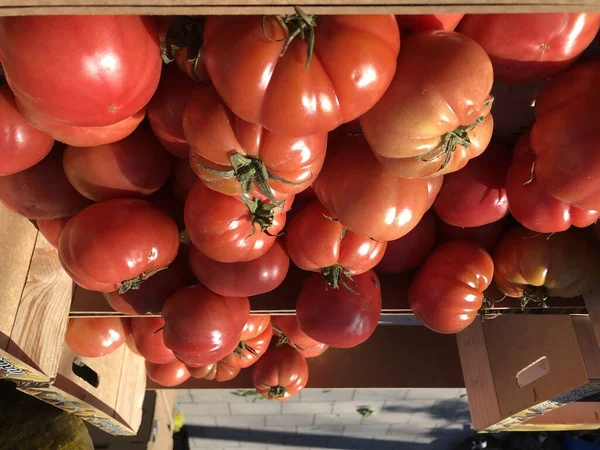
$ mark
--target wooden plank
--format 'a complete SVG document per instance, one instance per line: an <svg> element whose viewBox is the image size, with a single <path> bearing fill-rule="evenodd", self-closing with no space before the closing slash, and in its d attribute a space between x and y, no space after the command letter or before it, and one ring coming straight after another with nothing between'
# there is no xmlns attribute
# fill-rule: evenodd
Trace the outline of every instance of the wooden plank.
<svg viewBox="0 0 600 450"><path fill-rule="evenodd" d="M511 431L555 431L578 430L592 430L600 428L600 402L574 402L540 416L535 417L520 425L511 428Z"/></svg>
<svg viewBox="0 0 600 450"><path fill-rule="evenodd" d="M31 264L15 320L8 352L27 364L52 378L56 375L61 350L65 335L72 293L73 282L62 268L56 251L40 233L31 259Z"/></svg>
<svg viewBox="0 0 600 450"><path fill-rule="evenodd" d="M481 321L477 320L469 327L456 335L461 364L471 413L471 419L475 429L482 430L499 421L502 417L500 411L497 397L484 334Z"/></svg>
<svg viewBox="0 0 600 450"><path fill-rule="evenodd" d="M123 345L124 350L123 354L122 367L113 417L119 421L126 424L134 430L139 429L142 419L142 407L144 400L146 385L145 359L140 356L133 353L127 345Z"/></svg>
<svg viewBox="0 0 600 450"><path fill-rule="evenodd" d="M0 268L0 349L4 350L8 348L24 285L26 281L31 259L37 236L37 230L28 220L8 210L0 204L0 255L2 255L2 261Z"/></svg>
<svg viewBox="0 0 600 450"><path fill-rule="evenodd" d="M577 337L579 343L579 347L584 360L585 367L590 380L595 381L600 380L600 347L597 342L593 324L589 317L578 316L571 317Z"/></svg>
<svg viewBox="0 0 600 450"><path fill-rule="evenodd" d="M455 336L437 334L424 327L379 326L369 340L355 348L345 349L329 349L323 356L309 359L309 388L352 388L375 387L386 388L431 387L464 387L463 379ZM191 379L175 389L252 389L251 370L243 370L237 378L223 384L212 381ZM149 380L148 389L165 389Z"/></svg>

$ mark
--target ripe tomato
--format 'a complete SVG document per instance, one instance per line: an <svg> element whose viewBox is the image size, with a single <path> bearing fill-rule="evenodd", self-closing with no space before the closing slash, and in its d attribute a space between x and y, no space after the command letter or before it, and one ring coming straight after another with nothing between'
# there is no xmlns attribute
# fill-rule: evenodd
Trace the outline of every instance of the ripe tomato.
<svg viewBox="0 0 600 450"><path fill-rule="evenodd" d="M175 361L176 358L172 351L166 347L163 341L163 333L164 321L159 317L136 317L131 318L132 334L137 350L146 360L156 364L166 364Z"/></svg>
<svg viewBox="0 0 600 450"><path fill-rule="evenodd" d="M190 166L189 160L176 158L173 164L173 174L171 180L171 189L176 198L183 204L185 203L188 194L197 178L195 173Z"/></svg>
<svg viewBox="0 0 600 450"><path fill-rule="evenodd" d="M590 290L600 280L600 260L597 249L586 230L571 228L561 233L541 234L516 225L506 233L496 247L493 255L495 267L494 282L502 293L510 297L523 297L524 302L533 301L541 304L548 296L572 298L583 294Z"/></svg>
<svg viewBox="0 0 600 450"><path fill-rule="evenodd" d="M255 201L258 208L255 212L251 212L249 208L240 197L228 196L209 189L202 181L197 180L187 198L184 211L184 219L191 241L195 247L205 255L216 261L227 263L250 261L258 258L266 253L273 245L277 235L283 228L285 224L285 210L261 199ZM290 208L294 197L285 200L285 208ZM261 226L261 222L265 223L270 222L265 216L272 216L272 225Z"/></svg>
<svg viewBox="0 0 600 450"><path fill-rule="evenodd" d="M415 178L437 176L459 170L471 159L481 154L489 143L493 127L490 92L493 81L492 65L484 50L470 38L451 31L425 31L411 36L403 41L403 48L398 59L398 68L390 87L379 102L360 119L362 129L376 157L389 170L402 178Z"/></svg>
<svg viewBox="0 0 600 450"><path fill-rule="evenodd" d="M222 360L223 363L231 367L247 368L256 363L268 349L273 335L273 330L271 324L269 323L266 329L260 334L251 338L241 339L236 349Z"/></svg>
<svg viewBox="0 0 600 450"><path fill-rule="evenodd" d="M418 320L427 327L439 333L448 334L458 333L472 323L482 305L484 296L483 291L490 285L494 272L494 264L489 254L482 248L476 244L466 241L449 241L436 248L423 264L412 281L408 293L408 299L410 306Z"/></svg>
<svg viewBox="0 0 600 450"><path fill-rule="evenodd" d="M36 221L38 229L53 247L57 248L58 246L60 236L66 224L70 220L70 216L65 218L44 220L38 220Z"/></svg>
<svg viewBox="0 0 600 450"><path fill-rule="evenodd" d="M206 20L204 39L204 60L211 79L220 95L236 115L249 122L260 124L274 133L291 136L306 136L331 130L362 115L376 103L388 87L396 68L396 60L400 47L399 31L393 15L360 15L305 17L296 14L293 18L286 16L282 21L274 16L209 16ZM306 40L293 39L285 51L286 39L293 33L297 25L303 29ZM308 65L308 42L314 31L314 52ZM316 27L310 27L309 22L316 23Z"/></svg>
<svg viewBox="0 0 600 450"><path fill-rule="evenodd" d="M65 176L62 163L63 151L61 144L57 144L51 152L39 163L23 171L10 175L0 177L0 202L10 210L32 220L42 220L62 218L71 216L92 203L76 191Z"/></svg>
<svg viewBox="0 0 600 450"><path fill-rule="evenodd" d="M248 319L243 329L240 337L240 341L244 341L256 337L261 334L270 326L271 322L271 316L267 315L251 315Z"/></svg>
<svg viewBox="0 0 600 450"><path fill-rule="evenodd" d="M437 221L437 228L441 242L456 240L464 240L476 243L487 251L492 252L500 239L505 232L514 222L509 215L501 220L485 225L478 227L471 227L465 228L453 226L442 221Z"/></svg>
<svg viewBox="0 0 600 450"><path fill-rule="evenodd" d="M274 334L279 337L279 343L282 344L286 343L300 351L313 348L323 344L308 336L300 327L297 316L295 315L275 316L272 319Z"/></svg>
<svg viewBox="0 0 600 450"><path fill-rule="evenodd" d="M112 317L105 317L103 318L73 318L69 320L66 333L66 343L73 352L82 357L98 357L107 355L113 352L117 349L126 341L130 334L130 330L128 328L120 318Z"/></svg>
<svg viewBox="0 0 600 450"><path fill-rule="evenodd" d="M342 348L348 348L356 346L367 340L375 330L381 313L381 290L377 276L373 270L353 277L354 282L351 286L353 292L346 289L326 289L319 275L315 274L306 279L297 300L296 309L297 318L302 331L312 338L333 347Z"/></svg>
<svg viewBox="0 0 600 450"><path fill-rule="evenodd" d="M146 371L149 378L158 384L165 387L172 387L177 386L188 380L190 377L190 373L184 364L176 360L166 364L155 364L149 361L145 362Z"/></svg>
<svg viewBox="0 0 600 450"><path fill-rule="evenodd" d="M557 199L548 194L540 182L529 183L532 175L531 171L534 166L535 156L530 149L528 133L520 139L515 149L513 161L506 179L506 188L511 213L516 220L528 229L542 233L549 233L565 231L572 225L578 227L586 227L594 223L600 216L600 211L583 210Z"/></svg>
<svg viewBox="0 0 600 450"><path fill-rule="evenodd" d="M190 163L192 168L208 187L227 195L238 195L244 192L253 195L270 195L272 190L283 194L295 194L309 187L318 175L324 162L327 143L327 132L299 138L284 137L272 133L260 126L249 123L235 116L223 102L213 87L209 85L195 90L186 107L183 120L183 128L190 147Z"/></svg>
<svg viewBox="0 0 600 450"><path fill-rule="evenodd" d="M571 65L593 40L600 26L600 13L543 13L541 14L482 14L466 15L459 25L458 30L478 42L488 54L493 64L495 79L505 83L529 83L549 78Z"/></svg>
<svg viewBox="0 0 600 450"><path fill-rule="evenodd" d="M388 242L386 250L381 260L376 267L377 271L385 273L401 273L419 267L434 248L436 244L437 232L436 218L434 214L428 211L419 222L415 228L406 235L396 240Z"/></svg>
<svg viewBox="0 0 600 450"><path fill-rule="evenodd" d="M219 382L224 382L232 380L240 373L241 369L240 367L232 367L221 362L217 362L207 366L196 368L188 368L191 374L195 378L202 378Z"/></svg>
<svg viewBox="0 0 600 450"><path fill-rule="evenodd" d="M276 240L272 247L263 255L251 261L232 263L222 263L211 259L191 245L189 262L192 270L199 281L215 293L226 296L253 296L272 291L283 282L287 274L289 266L289 259L280 241Z"/></svg>
<svg viewBox="0 0 600 450"><path fill-rule="evenodd" d="M418 14L396 15L396 19L403 36L408 33L430 30L442 30L453 31L464 16L464 14L458 13L450 13L446 14Z"/></svg>
<svg viewBox="0 0 600 450"><path fill-rule="evenodd" d="M183 132L183 115L186 104L196 84L172 64L164 68L158 88L148 105L148 119L154 133L164 147L175 156L187 160L189 156L189 147Z"/></svg>
<svg viewBox="0 0 600 450"><path fill-rule="evenodd" d="M63 158L64 170L71 184L84 196L96 201L101 201L113 198L147 196L158 190L170 177L172 169L172 162L171 157L158 142L147 126L141 126L131 135L120 141L109 144L86 148L82 148L67 146Z"/></svg>
<svg viewBox="0 0 600 450"><path fill-rule="evenodd" d="M297 394L305 387L308 381L308 366L305 358L300 355L294 348L283 344L282 346L271 348L265 354L254 366L252 374L252 380L257 392L265 398L272 400L285 401Z"/></svg>
<svg viewBox="0 0 600 450"><path fill-rule="evenodd" d="M386 248L387 242L379 242L369 238L361 236L346 229L340 221L317 200L313 200L308 204L289 222L284 235L286 249L294 264L304 270L317 271L322 274L327 284L335 289L341 284L345 286L349 284L352 276L364 273L374 267L382 258Z"/></svg>
<svg viewBox="0 0 600 450"><path fill-rule="evenodd" d="M426 179L428 195L427 200L427 206L426 210L429 210L433 205L442 187L444 178L443 176L434 177Z"/></svg>
<svg viewBox="0 0 600 450"><path fill-rule="evenodd" d="M325 344L321 343L316 346L304 349L297 349L298 352L305 358L313 358L321 355L326 352L329 348L329 346Z"/></svg>
<svg viewBox="0 0 600 450"><path fill-rule="evenodd" d="M35 128L44 132L51 136L58 141L74 147L91 147L115 142L125 138L135 130L144 118L146 114L146 107L132 115L116 123L104 126L90 127L74 126L41 116L35 109L29 109L17 99L17 106L19 110Z"/></svg>
<svg viewBox="0 0 600 450"><path fill-rule="evenodd" d="M434 209L439 218L452 225L460 227L473 227L482 226L499 220L508 214L509 204L506 191L505 180L511 161L510 149L505 144L498 142L492 142L484 154L470 161L462 170L445 176L443 185L434 203Z"/></svg>
<svg viewBox="0 0 600 450"><path fill-rule="evenodd" d="M0 144L0 176L11 175L29 168L41 161L50 151L54 144L54 139L33 127L17 110L13 93L7 85L2 85L0 89L0 122L2 129Z"/></svg>
<svg viewBox="0 0 600 450"><path fill-rule="evenodd" d="M184 285L193 284L195 280L187 262L188 258L186 249L182 246L176 259L164 270L158 272L147 280L137 289L133 289L123 293L116 291L104 293L104 296L112 308L116 311L126 314L134 315L151 313L156 314L160 313L163 305L169 296Z"/></svg>
<svg viewBox="0 0 600 450"><path fill-rule="evenodd" d="M410 180L399 178L384 169L373 157L363 136L350 136L338 140L328 151L328 155L321 173L314 184L315 192L320 202L340 220L347 228L355 233L380 241L388 241L400 238L414 228L429 206L429 188L426 180Z"/></svg>
<svg viewBox="0 0 600 450"><path fill-rule="evenodd" d="M174 352L180 361L191 367L199 367L214 363L231 353L238 345L243 328L249 317L250 307L248 299L244 297L223 297L212 292L200 285L181 288L169 297L162 309L162 316L165 322L164 335L164 344Z"/></svg>
<svg viewBox="0 0 600 450"><path fill-rule="evenodd" d="M600 138L600 129L595 112L600 93L597 89L600 78L600 61L590 61L577 66L562 74L557 75L545 85L538 96L535 109L536 121L531 131L530 142L533 151L536 155L535 164L535 176L549 194L558 199L569 203L579 208L589 210L600 210L600 154L597 150L597 143Z"/></svg>
<svg viewBox="0 0 600 450"><path fill-rule="evenodd" d="M8 82L16 96L27 110L35 110L40 118L75 126L88 127L105 126L119 122L141 110L149 101L158 84L162 65L155 24L151 18L137 16L109 15L79 15L75 16L55 15L42 16L3 17L0 23L0 59ZM43 70L40 70L40 61L44 61Z"/></svg>
<svg viewBox="0 0 600 450"><path fill-rule="evenodd" d="M142 200L136 199L113 199L92 205L72 218L65 227L60 237L58 250L63 267L76 283L86 289L104 292L119 290L137 289L141 283L156 272L168 266L176 257L179 245L179 232L174 221L161 210Z"/></svg>

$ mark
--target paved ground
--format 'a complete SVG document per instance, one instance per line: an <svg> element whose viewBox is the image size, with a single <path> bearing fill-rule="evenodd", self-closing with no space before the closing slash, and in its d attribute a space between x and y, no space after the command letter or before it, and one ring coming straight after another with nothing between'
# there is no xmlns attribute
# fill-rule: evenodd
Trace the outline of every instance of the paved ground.
<svg viewBox="0 0 600 450"><path fill-rule="evenodd" d="M467 402L464 389L305 389L298 398L282 403L237 396L228 390L183 390L179 392L179 409L185 415L190 434L190 448L279 450L283 448L326 449L435 450L452 450L457 441L472 433ZM357 409L367 409L373 412L364 418Z"/></svg>

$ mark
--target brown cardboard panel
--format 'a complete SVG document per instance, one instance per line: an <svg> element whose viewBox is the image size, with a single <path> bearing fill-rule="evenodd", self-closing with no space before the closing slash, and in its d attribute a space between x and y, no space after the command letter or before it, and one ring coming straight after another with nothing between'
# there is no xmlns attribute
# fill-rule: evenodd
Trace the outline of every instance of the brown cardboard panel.
<svg viewBox="0 0 600 450"><path fill-rule="evenodd" d="M26 219L11 212L0 204L0 253L2 260L0 268L0 349L7 349L20 302L23 289L29 269L32 254L38 233L34 226Z"/></svg>
<svg viewBox="0 0 600 450"><path fill-rule="evenodd" d="M328 389L333 388L355 388L370 387L393 388L424 387L465 387L463 379L455 336L437 334L424 327L379 326L371 337L364 343L354 348L346 349L330 349L320 357L308 359L310 377L307 387ZM252 369L245 369L233 380L223 383L213 381L190 379L175 389L199 389L203 388L224 389L253 389L251 378ZM165 389L149 380L148 389Z"/></svg>

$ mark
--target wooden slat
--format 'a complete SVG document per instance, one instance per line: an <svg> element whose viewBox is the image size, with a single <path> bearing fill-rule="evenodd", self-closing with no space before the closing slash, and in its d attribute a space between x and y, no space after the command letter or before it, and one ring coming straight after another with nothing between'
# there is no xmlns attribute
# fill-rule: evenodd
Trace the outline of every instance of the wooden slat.
<svg viewBox="0 0 600 450"><path fill-rule="evenodd" d="M123 345L124 349L122 368L118 389L116 402L114 408L114 418L127 425L134 430L138 429L142 420L142 407L144 400L146 385L146 379L145 362L144 358L133 353L128 346Z"/></svg>
<svg viewBox="0 0 600 450"><path fill-rule="evenodd" d="M520 425L511 428L511 431L555 431L578 430L592 430L600 428L600 402L574 402L540 416L535 417Z"/></svg>
<svg viewBox="0 0 600 450"><path fill-rule="evenodd" d="M576 317L571 317L579 344L580 351L584 359L584 362L588 377L592 381L600 381L600 347L597 342L593 324L589 317L580 316Z"/></svg>

